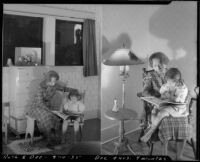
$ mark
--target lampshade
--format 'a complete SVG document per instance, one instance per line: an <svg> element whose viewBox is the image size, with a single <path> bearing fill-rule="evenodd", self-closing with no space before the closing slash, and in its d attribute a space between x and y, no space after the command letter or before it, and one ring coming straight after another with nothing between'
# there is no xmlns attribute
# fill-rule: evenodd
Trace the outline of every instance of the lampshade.
<svg viewBox="0 0 200 162"><path fill-rule="evenodd" d="M133 65L144 64L144 62L139 59L135 54L128 49L124 48L120 48L122 49L118 49L111 55L109 59L103 61L103 64L110 66L118 66Z"/></svg>

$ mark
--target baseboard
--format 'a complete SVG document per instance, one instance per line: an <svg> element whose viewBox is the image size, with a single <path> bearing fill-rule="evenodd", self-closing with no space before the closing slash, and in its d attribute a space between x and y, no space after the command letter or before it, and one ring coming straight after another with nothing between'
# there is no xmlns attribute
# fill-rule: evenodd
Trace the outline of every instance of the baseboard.
<svg viewBox="0 0 200 162"><path fill-rule="evenodd" d="M133 130L131 130L125 133L125 135L127 135L131 133L133 136L139 136L140 132L141 132L141 128L139 128L141 127L137 128ZM112 141L119 138L119 136L115 137L114 137L110 139L109 139L106 141L102 141L101 143L102 145Z"/></svg>
<svg viewBox="0 0 200 162"><path fill-rule="evenodd" d="M119 124L117 125L113 125L109 127L105 128L101 130L101 142L102 144L117 138L119 137ZM125 131L126 133L124 134L128 134L130 133L138 130L139 129L138 126L138 124L139 126L138 121L132 120L128 120L130 121L127 121L124 123L125 127Z"/></svg>

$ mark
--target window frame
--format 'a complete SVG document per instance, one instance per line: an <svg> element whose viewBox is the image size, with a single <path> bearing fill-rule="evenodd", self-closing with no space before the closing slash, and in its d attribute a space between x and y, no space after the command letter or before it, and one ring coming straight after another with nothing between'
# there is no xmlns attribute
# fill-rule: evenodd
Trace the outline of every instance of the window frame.
<svg viewBox="0 0 200 162"><path fill-rule="evenodd" d="M43 35L44 31L44 17L37 15L27 13L27 14L22 13L18 12L9 11L5 11L4 13L3 11L3 16L6 15L21 16L33 17L42 18L43 19L43 23L42 27L43 25L42 34L42 42L44 42L43 36L44 34ZM45 55L46 55L44 51L45 51L44 48L44 44L42 47L41 55L42 53L41 58L43 61L43 64L41 61L41 66L45 66L45 61L43 59L45 59ZM3 36L2 38L2 48L3 46ZM2 60L3 58L3 53L2 55Z"/></svg>
<svg viewBox="0 0 200 162"><path fill-rule="evenodd" d="M43 18L43 33L42 37L43 45L43 52L42 50L43 56L43 65L40 66L55 66L55 48L56 42L55 38L56 30L56 19L60 20L64 20L69 21L79 22L83 23L84 22L84 18L73 16L75 17L70 17L70 14L69 17L67 15L63 14L65 16L53 15L49 10L49 14L35 13L30 10L30 12L17 11L9 10L5 10L4 9L3 14L17 15L22 16L36 17ZM68 66L74 66L72 65L65 65ZM50 11L53 8L49 8ZM52 33L51 35L47 33ZM77 65L80 66L84 66L82 65ZM60 9L55 9L58 10ZM61 67L63 66L58 66ZM46 6L45 8L47 8ZM3 55L2 56L3 58Z"/></svg>
<svg viewBox="0 0 200 162"><path fill-rule="evenodd" d="M83 29L83 24L84 20L79 18L72 18L64 17L56 16L55 19L55 35L56 33L56 20L66 21L73 22L82 23L82 27ZM61 67L62 66L79 66L83 67L85 65L55 65L55 61L54 60L54 65L57 66ZM53 45L56 45L56 41L55 39L55 44ZM55 51L57 49L53 50L56 52L53 53L57 52ZM82 56L83 58L83 55Z"/></svg>

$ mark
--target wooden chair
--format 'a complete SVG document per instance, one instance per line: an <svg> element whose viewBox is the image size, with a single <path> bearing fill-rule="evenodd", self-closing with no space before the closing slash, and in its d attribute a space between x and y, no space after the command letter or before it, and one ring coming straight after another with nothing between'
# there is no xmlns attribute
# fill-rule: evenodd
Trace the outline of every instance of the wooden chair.
<svg viewBox="0 0 200 162"><path fill-rule="evenodd" d="M153 134L151 138L147 143L147 144L149 147L149 154L152 155L153 151L154 143L158 141L159 141L159 139L158 135L159 131L162 131L162 126L167 123L170 122L177 122L182 121L189 125L187 126L190 127L191 127L192 117L192 105L195 100L196 102L196 98L192 97L191 98L190 92L187 97L187 101L186 102L188 103L187 106L189 114L187 117L177 117L179 118L171 117L165 117L161 122L158 128ZM152 109L152 107L149 103L145 102L144 103L145 119L143 123L142 130L139 139L140 142L140 137L143 136L144 133L146 128L148 127L148 123L150 122L150 118ZM193 149L195 160L196 158L196 148L194 143L194 139L192 137L189 139L184 139L183 143L187 142L192 148ZM164 151L165 154L167 152L168 142L169 140L168 140L163 143ZM149 71L146 71L145 67L143 70L143 78L144 80ZM139 98L140 97L143 96L141 92L137 94ZM196 87L195 91L198 97L197 90L197 88ZM182 152L184 148L181 148L181 150ZM173 140L175 139L170 139L171 140L169 141ZM174 141L178 142L177 140ZM175 129L174 127L173 129ZM180 123L181 125L181 122ZM184 147L184 144L183 145Z"/></svg>
<svg viewBox="0 0 200 162"><path fill-rule="evenodd" d="M2 133L5 133L5 144L9 143L8 142L8 127L9 123L10 109L10 103L9 102L5 102L6 103L3 103L2 118Z"/></svg>

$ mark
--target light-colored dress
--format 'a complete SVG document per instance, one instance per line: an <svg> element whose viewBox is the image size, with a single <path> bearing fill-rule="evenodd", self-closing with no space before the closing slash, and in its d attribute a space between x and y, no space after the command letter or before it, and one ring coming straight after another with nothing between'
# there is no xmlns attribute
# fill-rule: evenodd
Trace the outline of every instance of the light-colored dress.
<svg viewBox="0 0 200 162"><path fill-rule="evenodd" d="M67 112L75 113L79 113L80 114L84 112L85 110L85 105L80 101L75 102L75 103L70 100L68 100L64 105L64 113L68 114ZM78 122L82 122L82 118L81 118L78 116L71 116L67 119L72 120L74 120Z"/></svg>
<svg viewBox="0 0 200 162"><path fill-rule="evenodd" d="M188 94L188 89L186 85L184 83L181 85L170 86L170 85L166 83L167 84L163 84L162 88L161 86L160 92L161 94L168 93L174 101L175 102L184 103L186 100L186 98ZM163 110L168 112L171 116L176 117L181 117L186 116L188 115L187 106L188 105L171 105L169 106L161 108L163 109Z"/></svg>

